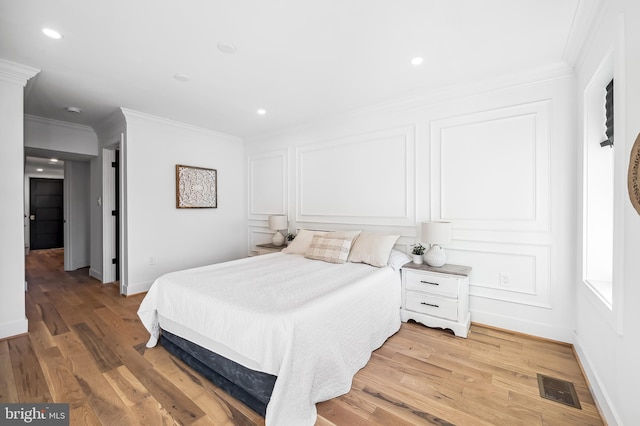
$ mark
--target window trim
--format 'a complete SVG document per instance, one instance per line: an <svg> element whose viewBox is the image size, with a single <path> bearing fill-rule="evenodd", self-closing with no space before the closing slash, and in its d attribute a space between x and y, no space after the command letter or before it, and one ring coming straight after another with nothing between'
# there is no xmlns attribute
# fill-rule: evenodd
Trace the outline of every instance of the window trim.
<svg viewBox="0 0 640 426"><path fill-rule="evenodd" d="M624 157L625 147L625 125L623 108L625 100L624 57L618 53L624 50L623 46L624 28L620 27L618 44L620 50L609 49L584 89L583 96L583 124L582 157L583 164L582 177L582 233L581 238L582 256L580 264L581 280L586 289L585 293L588 300L606 321L619 335L623 335L623 284L622 277L624 262L624 211L626 170ZM588 280L586 272L587 250L587 219L588 211L586 207L588 198L588 144L594 143L593 136L589 132L589 124L592 116L589 93L595 87L604 87L603 81L610 81L613 77L614 83L614 108L616 112L614 124L616 136L616 148L613 154L613 223L611 301L601 293L601 283Z"/></svg>

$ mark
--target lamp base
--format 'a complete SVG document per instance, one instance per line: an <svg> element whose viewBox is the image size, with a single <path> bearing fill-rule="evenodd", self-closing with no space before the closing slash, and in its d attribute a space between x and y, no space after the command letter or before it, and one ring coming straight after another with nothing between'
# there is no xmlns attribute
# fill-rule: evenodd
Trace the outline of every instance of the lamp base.
<svg viewBox="0 0 640 426"><path fill-rule="evenodd" d="M439 267L443 266L446 262L446 255L444 250L439 245L435 244L425 253L424 258L425 262L430 266Z"/></svg>
<svg viewBox="0 0 640 426"><path fill-rule="evenodd" d="M280 231L276 231L272 238L272 244L275 246L281 246L283 245L285 241L285 237L284 236Z"/></svg>

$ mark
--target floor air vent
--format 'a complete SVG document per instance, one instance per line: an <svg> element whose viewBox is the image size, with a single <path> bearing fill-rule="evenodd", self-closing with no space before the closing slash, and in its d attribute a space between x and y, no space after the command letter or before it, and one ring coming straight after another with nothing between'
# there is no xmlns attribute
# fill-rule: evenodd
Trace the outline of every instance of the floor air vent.
<svg viewBox="0 0 640 426"><path fill-rule="evenodd" d="M537 374L538 383L540 395L541 397L573 407L581 409L577 394L574 386L571 382L543 375Z"/></svg>

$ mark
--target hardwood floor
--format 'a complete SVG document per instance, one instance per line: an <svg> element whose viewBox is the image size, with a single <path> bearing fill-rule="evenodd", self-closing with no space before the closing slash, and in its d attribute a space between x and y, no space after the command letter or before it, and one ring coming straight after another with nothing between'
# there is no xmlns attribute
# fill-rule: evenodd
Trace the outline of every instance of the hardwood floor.
<svg viewBox="0 0 640 426"><path fill-rule="evenodd" d="M27 261L29 334L0 341L0 402L69 402L71 425L170 425L263 425L264 419L217 388L160 347L145 349L148 334L135 314L143 296L121 297L115 284L103 285L89 277L86 269L67 273L62 270L62 250L31 251ZM351 393L319 404L317 425L589 425L603 424L570 346L485 327L473 325L468 339L457 338L445 331L430 329L414 323L407 323L379 349L375 351L369 364L355 376ZM538 391L536 373L567 380L575 385L582 410L541 398Z"/></svg>

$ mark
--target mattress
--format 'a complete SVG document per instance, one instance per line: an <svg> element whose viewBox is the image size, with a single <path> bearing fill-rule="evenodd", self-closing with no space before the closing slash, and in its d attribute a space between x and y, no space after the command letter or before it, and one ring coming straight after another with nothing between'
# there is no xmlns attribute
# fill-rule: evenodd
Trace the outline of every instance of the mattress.
<svg viewBox="0 0 640 426"><path fill-rule="evenodd" d="M267 425L313 425L316 418L315 403L349 392L353 375L366 364L372 352L400 328L400 273L389 267L377 268L363 264L332 264L289 254L275 253L167 274L155 281L141 305L138 314L151 335L148 346L155 346L160 335L160 327L249 368L277 376L265 418Z"/></svg>
<svg viewBox="0 0 640 426"><path fill-rule="evenodd" d="M239 400L264 417L266 413L266 408L271 397L276 379L273 375L249 369L222 356L163 329L159 342L168 351L181 360L229 394Z"/></svg>

